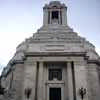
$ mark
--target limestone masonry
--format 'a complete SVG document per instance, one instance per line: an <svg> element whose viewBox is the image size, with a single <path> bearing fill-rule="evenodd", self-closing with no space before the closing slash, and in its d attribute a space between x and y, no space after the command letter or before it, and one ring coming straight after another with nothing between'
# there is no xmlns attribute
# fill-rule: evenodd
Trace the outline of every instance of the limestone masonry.
<svg viewBox="0 0 100 100"><path fill-rule="evenodd" d="M27 39L23 42L17 47L16 52L12 59L9 62L6 68L4 68L3 72L2 72L0 89L0 100L100 100L100 56L96 53L94 45L89 42L85 38L81 37L68 26L67 21L67 9L66 5L61 3L58 1L51 1L50 3L45 5L43 8L43 25L36 33L35 32L31 38Z"/></svg>

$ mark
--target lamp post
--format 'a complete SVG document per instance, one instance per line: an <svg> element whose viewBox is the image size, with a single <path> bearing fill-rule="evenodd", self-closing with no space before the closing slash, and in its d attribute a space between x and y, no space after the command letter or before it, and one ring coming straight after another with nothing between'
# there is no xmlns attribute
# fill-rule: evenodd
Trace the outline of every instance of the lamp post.
<svg viewBox="0 0 100 100"><path fill-rule="evenodd" d="M25 91L25 96L28 100L30 98L31 92L32 91L31 88L26 88Z"/></svg>
<svg viewBox="0 0 100 100"><path fill-rule="evenodd" d="M81 87L79 90L79 94L82 100L83 100L85 95L86 95L86 88Z"/></svg>

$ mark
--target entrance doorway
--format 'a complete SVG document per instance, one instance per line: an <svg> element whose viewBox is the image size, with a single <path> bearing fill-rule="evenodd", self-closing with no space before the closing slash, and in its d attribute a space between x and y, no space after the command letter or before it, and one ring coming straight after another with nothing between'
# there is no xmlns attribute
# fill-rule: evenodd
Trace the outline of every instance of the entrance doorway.
<svg viewBox="0 0 100 100"><path fill-rule="evenodd" d="M49 88L49 100L61 100L61 88Z"/></svg>

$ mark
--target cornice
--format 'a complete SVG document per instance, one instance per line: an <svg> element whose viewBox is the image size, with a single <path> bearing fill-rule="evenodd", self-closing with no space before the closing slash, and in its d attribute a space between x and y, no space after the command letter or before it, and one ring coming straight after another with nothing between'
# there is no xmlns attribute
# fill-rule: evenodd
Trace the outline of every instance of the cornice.
<svg viewBox="0 0 100 100"><path fill-rule="evenodd" d="M24 60L12 60L14 61L10 62L10 65L13 66L16 64L24 64Z"/></svg>
<svg viewBox="0 0 100 100"><path fill-rule="evenodd" d="M31 52L29 52L27 53L26 51L25 56L25 57L32 56L32 57L41 56L48 56L46 57L51 56L86 56L86 52L33 52L35 53Z"/></svg>
<svg viewBox="0 0 100 100"><path fill-rule="evenodd" d="M87 63L90 64L94 63L98 65L100 65L100 61L98 60L88 60Z"/></svg>

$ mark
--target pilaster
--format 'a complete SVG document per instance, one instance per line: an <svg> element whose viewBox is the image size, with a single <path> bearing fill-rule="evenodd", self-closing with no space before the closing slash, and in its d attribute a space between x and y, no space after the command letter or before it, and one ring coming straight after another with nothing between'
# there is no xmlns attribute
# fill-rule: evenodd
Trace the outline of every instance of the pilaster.
<svg viewBox="0 0 100 100"><path fill-rule="evenodd" d="M88 81L87 79L88 83L88 87L89 91L88 89L89 95L89 100L100 100L100 87L99 78L97 70L97 65L95 64L90 63L92 64L88 64L87 71L88 69L88 76L87 77ZM91 83L92 83L92 84L91 85Z"/></svg>
<svg viewBox="0 0 100 100"><path fill-rule="evenodd" d="M50 9L50 15L49 19L50 17L49 21L50 19L50 25L52 23L52 19L51 21L52 17L52 13Z"/></svg>
<svg viewBox="0 0 100 100"><path fill-rule="evenodd" d="M62 9L62 25L66 25L65 26L67 25L67 18L66 9Z"/></svg>
<svg viewBox="0 0 100 100"><path fill-rule="evenodd" d="M43 72L44 74L43 69L43 62L39 62L39 73L38 77L39 75L38 82L38 100L43 100L43 92L44 94L43 88L43 84L44 86L43 81Z"/></svg>
<svg viewBox="0 0 100 100"><path fill-rule="evenodd" d="M76 100L82 100L81 96L79 94L79 89L83 87L84 88L86 89L86 95L84 96L84 100L88 100L88 94L87 89L87 85L86 72L86 67L84 62L82 61L77 61L75 62L74 63L74 71L75 75L74 73L75 77L75 81L76 95Z"/></svg>
<svg viewBox="0 0 100 100"><path fill-rule="evenodd" d="M43 22L44 26L48 24L48 10L46 9L44 9L44 11L43 15L44 13L43 18Z"/></svg>
<svg viewBox="0 0 100 100"><path fill-rule="evenodd" d="M11 77L13 77L12 82L12 86L8 88L13 91L11 92L14 93L10 95L14 98L12 99L19 100L17 99L21 100L22 99L23 91L23 86L24 72L24 65L19 63L20 64L17 64L14 66L15 68L13 72L13 76ZM9 75L8 75L9 79L10 80L6 81L6 85L8 85L10 81L11 75L10 73ZM11 99L13 98L7 97ZM9 76L10 75L10 78Z"/></svg>
<svg viewBox="0 0 100 100"><path fill-rule="evenodd" d="M69 100L74 100L73 97L73 86L72 75L72 71L71 62L67 62L67 70L68 82L68 96Z"/></svg>
<svg viewBox="0 0 100 100"><path fill-rule="evenodd" d="M58 23L61 24L61 18L60 9L59 11L59 19Z"/></svg>
<svg viewBox="0 0 100 100"><path fill-rule="evenodd" d="M24 75L25 73L24 78L24 85L23 96L24 94L23 98L24 96L23 100L27 100L27 98L25 96L25 89L26 89L30 88L31 90L31 92L30 99L35 100L35 96L36 84L36 78L37 66L37 62L33 61L31 60L33 59L29 59L25 61L25 70Z"/></svg>

